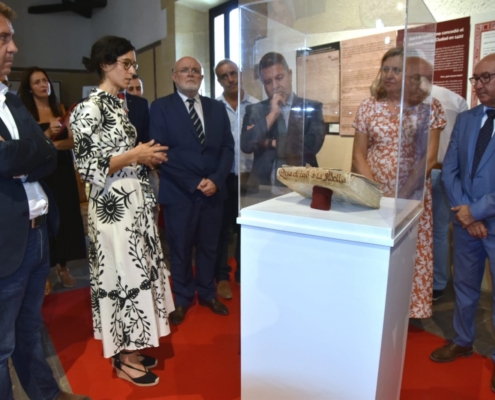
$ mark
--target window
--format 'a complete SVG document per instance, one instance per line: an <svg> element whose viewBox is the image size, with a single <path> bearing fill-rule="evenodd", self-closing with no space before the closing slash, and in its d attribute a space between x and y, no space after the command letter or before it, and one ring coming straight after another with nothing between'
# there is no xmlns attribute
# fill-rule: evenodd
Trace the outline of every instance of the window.
<svg viewBox="0 0 495 400"><path fill-rule="evenodd" d="M210 49L210 61L211 97L216 98L223 92L222 88L217 81L214 71L216 64L223 59L227 58L233 60L238 66L240 61L239 48L239 25L238 0L231 0L227 2L209 10Z"/></svg>

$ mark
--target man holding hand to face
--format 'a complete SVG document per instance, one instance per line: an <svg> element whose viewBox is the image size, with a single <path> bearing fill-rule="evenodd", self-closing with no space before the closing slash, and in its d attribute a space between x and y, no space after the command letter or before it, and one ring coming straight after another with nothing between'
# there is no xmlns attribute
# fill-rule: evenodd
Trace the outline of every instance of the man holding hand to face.
<svg viewBox="0 0 495 400"><path fill-rule="evenodd" d="M259 64L259 75L268 99L256 104L247 106L242 128L241 139L241 150L246 153L253 153L254 157L252 171L248 181L248 191L257 192L260 185L272 186L272 192L279 194L284 192L284 188L278 190L274 186L281 187L285 186L276 180L276 170L284 164L298 166L309 164L317 168L316 155L322 146L325 137L322 109L322 103L298 97L292 90L292 72L283 56L279 53L269 52L262 57Z"/></svg>

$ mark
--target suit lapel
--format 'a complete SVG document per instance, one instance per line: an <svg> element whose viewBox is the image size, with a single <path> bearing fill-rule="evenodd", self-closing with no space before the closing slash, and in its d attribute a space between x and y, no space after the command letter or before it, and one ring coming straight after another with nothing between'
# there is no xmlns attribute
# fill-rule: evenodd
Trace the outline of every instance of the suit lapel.
<svg viewBox="0 0 495 400"><path fill-rule="evenodd" d="M483 111L484 107L481 105L473 110L473 116L471 119L466 133L469 134L468 149L468 167L470 173L473 164L475 149L477 140L481 126L481 123L483 115ZM479 170L488 151L488 147L478 167L478 171Z"/></svg>
<svg viewBox="0 0 495 400"><path fill-rule="evenodd" d="M0 135L5 141L12 140L12 138L8 129L2 119L0 117Z"/></svg>
<svg viewBox="0 0 495 400"><path fill-rule="evenodd" d="M186 105L183 101L179 94L175 93L173 97L173 104L178 116L177 120L183 121L184 125L188 128L187 131L192 135L193 135L199 144L199 139L197 135Z"/></svg>
<svg viewBox="0 0 495 400"><path fill-rule="evenodd" d="M7 93L5 103L14 119L18 131L19 137L24 136L24 130L20 129L21 125L21 119L16 108L12 104L9 98L9 94ZM12 140L12 137L7 127L0 117L0 136L6 140Z"/></svg>
<svg viewBox="0 0 495 400"><path fill-rule="evenodd" d="M205 100L204 96L200 96L201 106L202 104L203 115L204 125L203 127L205 135L205 144L207 144L211 138L210 136L212 132L211 127L212 120L211 119L211 104L210 102ZM199 137L198 140L199 142Z"/></svg>
<svg viewBox="0 0 495 400"><path fill-rule="evenodd" d="M492 156L495 151L495 140L492 134L492 137L482 157L478 166L478 170L481 170L483 167Z"/></svg>

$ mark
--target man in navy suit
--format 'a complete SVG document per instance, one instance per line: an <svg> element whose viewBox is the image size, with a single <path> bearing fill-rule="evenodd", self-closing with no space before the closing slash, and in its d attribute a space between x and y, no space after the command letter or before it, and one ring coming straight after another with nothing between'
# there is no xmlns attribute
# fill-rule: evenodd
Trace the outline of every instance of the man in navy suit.
<svg viewBox="0 0 495 400"><path fill-rule="evenodd" d="M127 89L126 88L126 93L129 93L135 96L141 97L143 96L144 88L143 84L141 80L137 74L135 74L132 79Z"/></svg>
<svg viewBox="0 0 495 400"><path fill-rule="evenodd" d="M259 75L268 99L256 104L247 106L242 128L241 139L241 150L249 154L254 153L252 171L247 183L248 191L257 192L260 185L272 186L272 192L275 186L285 186L276 180L276 170L284 164L291 165L306 165L317 166L316 155L321 148L325 137L322 109L322 103L315 101L298 97L292 92L292 72L283 56L279 53L269 52L262 57L259 64Z"/></svg>
<svg viewBox="0 0 495 400"><path fill-rule="evenodd" d="M130 121L136 129L137 135L136 143L146 143L150 141L149 132L149 104L147 100L142 97L142 90L136 90L135 86L132 86L133 90L126 89L123 93L122 99L124 100L125 109L127 110L129 119ZM140 81L136 75L132 80L130 85L133 85L134 80Z"/></svg>
<svg viewBox="0 0 495 400"><path fill-rule="evenodd" d="M433 352L430 357L434 362L449 362L460 356L470 356L473 352L473 344L475 337L475 315L480 295L486 259L489 258L492 281L492 291L495 293L495 164L495 141L494 137L495 101L495 53L485 57L475 66L473 76L470 81L481 104L474 108L458 115L444 161L442 171L442 177L452 210L454 249L454 279L455 301L453 324L456 334L453 340ZM495 373L491 382L491 388L495 393ZM495 324L495 303L492 317ZM491 357L495 363L495 351Z"/></svg>
<svg viewBox="0 0 495 400"><path fill-rule="evenodd" d="M39 180L48 175L56 168L57 152L50 140L46 138L36 122L17 96L9 93L6 85L0 83L0 293L0 400L12 400L13 396L8 361L11 358L22 386L30 399L90 399L86 397L61 392L44 355L40 332L42 324L41 308L44 297L45 283L50 269L48 241L48 229L56 230L58 216L49 191ZM16 15L5 3L0 3L0 76L7 76L10 72L14 56L17 51L13 38L14 31L10 20Z"/></svg>
<svg viewBox="0 0 495 400"><path fill-rule="evenodd" d="M223 203L226 198L225 182L231 168L234 157L234 142L230 127L230 122L224 106L221 102L198 95L203 76L201 64L193 57L184 57L177 61L174 67L172 78L177 88L177 93L153 101L150 112L150 132L151 138L162 144L169 146L168 162L161 165L159 201L163 208L167 238L170 249L171 272L176 309L170 316L170 321L173 325L182 323L197 291L200 305L210 308L215 314L228 315L228 308L217 299L214 278L215 263L222 219ZM192 263L192 253L194 245L196 249L195 258L196 274L193 278Z"/></svg>
<svg viewBox="0 0 495 400"><path fill-rule="evenodd" d="M142 97L143 91L143 84L136 73L131 81L128 88L119 96L124 102L124 106L128 113L128 116L131 123L136 129L137 134L136 143L146 143L150 141L149 130L149 121L150 117L149 112L149 105L148 100ZM148 178L154 194L158 199L159 178L157 170L149 171ZM158 204L154 209L154 217L155 223L158 223L159 208Z"/></svg>

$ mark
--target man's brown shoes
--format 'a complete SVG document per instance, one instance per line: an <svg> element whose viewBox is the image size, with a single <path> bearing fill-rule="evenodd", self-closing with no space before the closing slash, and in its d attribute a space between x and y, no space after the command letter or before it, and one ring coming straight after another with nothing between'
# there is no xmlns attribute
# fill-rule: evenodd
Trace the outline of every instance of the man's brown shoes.
<svg viewBox="0 0 495 400"><path fill-rule="evenodd" d="M433 361L442 363L443 362L450 362L461 356L469 356L473 354L473 350L472 347L463 347L458 345L451 341L447 341L445 345L435 350L431 353L430 358Z"/></svg>
<svg viewBox="0 0 495 400"><path fill-rule="evenodd" d="M232 299L233 297L232 289L228 280L222 280L218 282L217 287L217 294L224 299Z"/></svg>

